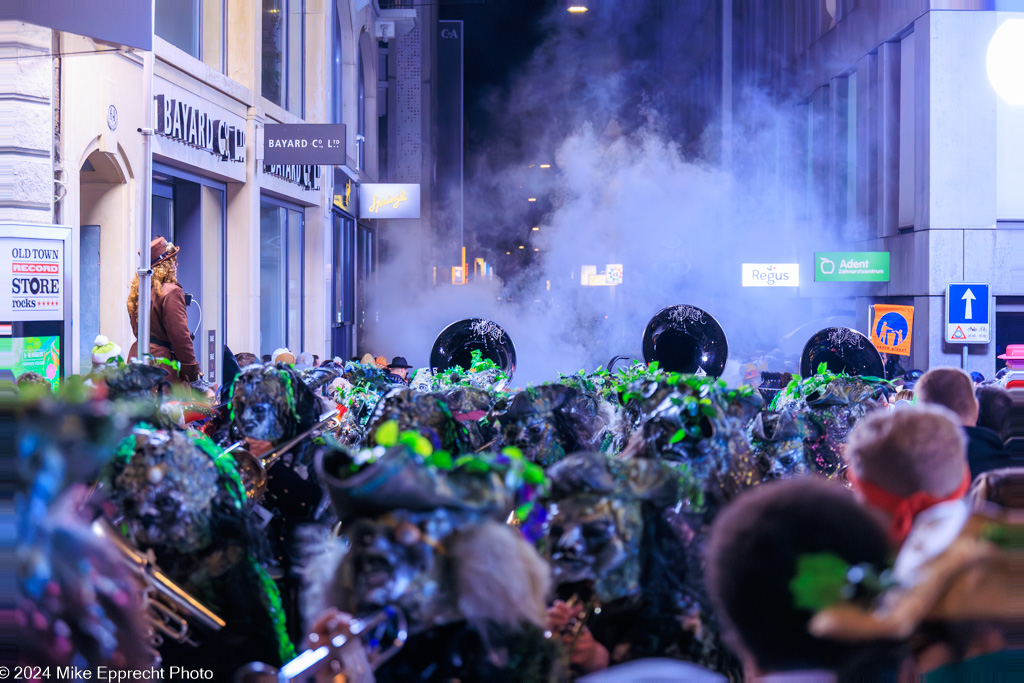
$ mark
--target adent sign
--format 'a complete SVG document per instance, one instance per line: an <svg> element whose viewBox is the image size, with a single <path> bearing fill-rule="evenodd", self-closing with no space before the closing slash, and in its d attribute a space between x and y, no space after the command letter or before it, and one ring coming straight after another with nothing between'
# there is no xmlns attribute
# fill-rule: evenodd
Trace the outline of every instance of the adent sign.
<svg viewBox="0 0 1024 683"><path fill-rule="evenodd" d="M799 264L795 263L765 264L743 263L742 268L742 287L799 287Z"/></svg>
<svg viewBox="0 0 1024 683"><path fill-rule="evenodd" d="M890 278L889 263L890 263L889 252L815 252L815 281L865 281L888 282Z"/></svg>

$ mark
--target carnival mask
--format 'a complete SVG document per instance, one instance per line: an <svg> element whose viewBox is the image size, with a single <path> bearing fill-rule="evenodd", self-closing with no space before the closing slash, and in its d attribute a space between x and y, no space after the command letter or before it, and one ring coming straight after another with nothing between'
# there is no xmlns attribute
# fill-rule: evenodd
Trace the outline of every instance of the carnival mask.
<svg viewBox="0 0 1024 683"><path fill-rule="evenodd" d="M185 433L136 430L133 450L128 461L112 481L110 497L119 508L133 540L142 546L171 549L183 553L199 552L211 544L211 514L218 491L218 473L211 457L199 449Z"/></svg>
<svg viewBox="0 0 1024 683"><path fill-rule="evenodd" d="M643 526L639 501L626 501L619 498L584 495L562 500L552 507L553 514L548 527L548 552L554 582L560 595L565 598L585 587L592 590L601 602L607 602L633 594L638 590L640 577L640 557L639 548Z"/></svg>
<svg viewBox="0 0 1024 683"><path fill-rule="evenodd" d="M232 386L230 402L234 425L243 437L274 443L279 443L317 422L320 406L314 394L302 381L297 373L283 365L272 366L251 366L242 372Z"/></svg>
<svg viewBox="0 0 1024 683"><path fill-rule="evenodd" d="M405 611L411 624L426 626L437 622L444 602L440 585L437 537L451 533L451 513L441 509L426 513L415 513L399 510L379 518L362 518L354 520L345 535L349 543L349 550L339 567L335 582L336 602L342 609L362 617L388 605L398 605Z"/></svg>

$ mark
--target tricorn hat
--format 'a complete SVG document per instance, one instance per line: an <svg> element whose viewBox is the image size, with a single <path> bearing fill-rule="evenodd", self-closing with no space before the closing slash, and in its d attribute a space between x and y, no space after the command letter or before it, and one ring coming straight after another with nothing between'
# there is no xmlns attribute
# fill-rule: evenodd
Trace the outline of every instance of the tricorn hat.
<svg viewBox="0 0 1024 683"><path fill-rule="evenodd" d="M175 256L181 248L169 242L162 236L152 240L150 245L151 257L150 257L152 267Z"/></svg>

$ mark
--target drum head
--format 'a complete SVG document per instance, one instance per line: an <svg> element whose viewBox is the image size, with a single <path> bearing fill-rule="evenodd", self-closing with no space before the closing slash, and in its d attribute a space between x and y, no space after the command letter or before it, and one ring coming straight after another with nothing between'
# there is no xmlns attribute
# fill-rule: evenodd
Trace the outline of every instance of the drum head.
<svg viewBox="0 0 1024 683"><path fill-rule="evenodd" d="M439 372L458 366L467 371L472 364L472 351L479 350L483 358L493 360L509 378L513 376L516 365L516 353L514 344L503 328L491 321L478 318L459 320L445 328L438 336L433 345L430 356L430 366L433 371Z"/></svg>
<svg viewBox="0 0 1024 683"><path fill-rule="evenodd" d="M811 337L804 347L801 358L801 376L808 377L815 374L820 363L825 362L830 372L858 376L884 377L884 364L880 355L867 336L855 330L845 327L830 327L821 330Z"/></svg>
<svg viewBox="0 0 1024 683"><path fill-rule="evenodd" d="M714 377L720 376L725 369L728 353L728 343L723 329L714 317L702 309L687 305L675 305L663 309L653 316L644 331L642 345L644 360L649 363L657 361L662 370L690 374L704 374Z"/></svg>

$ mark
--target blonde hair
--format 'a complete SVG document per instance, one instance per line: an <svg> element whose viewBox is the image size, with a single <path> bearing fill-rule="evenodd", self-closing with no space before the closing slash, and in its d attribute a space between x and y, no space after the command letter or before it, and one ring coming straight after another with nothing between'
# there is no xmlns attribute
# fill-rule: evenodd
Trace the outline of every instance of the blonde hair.
<svg viewBox="0 0 1024 683"><path fill-rule="evenodd" d="M905 496L921 491L937 496L946 496L953 492L961 482L967 467L966 440L955 414L940 405L919 405L895 411L876 411L865 417L852 431L845 449L845 457L857 478L874 484L896 495Z"/></svg>
<svg viewBox="0 0 1024 683"><path fill-rule="evenodd" d="M174 256L154 266L151 279L152 301L155 302L159 297L164 283L177 283L175 266L178 256ZM130 315L138 316L139 282L139 277L137 273L132 280L127 305Z"/></svg>

